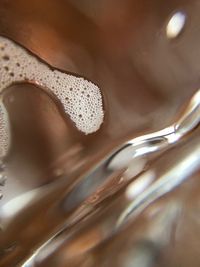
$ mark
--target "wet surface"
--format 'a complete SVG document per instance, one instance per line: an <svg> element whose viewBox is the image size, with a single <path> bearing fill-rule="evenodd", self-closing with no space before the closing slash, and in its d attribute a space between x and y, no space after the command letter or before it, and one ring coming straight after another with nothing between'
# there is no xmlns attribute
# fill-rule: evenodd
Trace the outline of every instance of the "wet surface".
<svg viewBox="0 0 200 267"><path fill-rule="evenodd" d="M0 187L2 195L0 202L1 235L0 240L0 267L21 266L27 267L40 266L84 266L142 266L199 266L198 238L199 234L199 192L198 188L199 168L199 96L197 96L196 108L190 110L188 103L199 87L200 59L199 45L200 41L200 6L199 1L150 1L113 0L93 1L48 1L2 0L0 4L0 34L17 42L35 54L53 67L88 78L100 87L103 97L105 115L103 124L97 132L86 136L77 130L70 118L64 115L61 107L57 101L35 85L24 83L10 86L4 93L3 100L9 115L12 142L10 150L2 164L0 180ZM145 190L157 185L156 181L163 181L163 177L172 177L152 195L152 203L145 206L135 214L131 208L130 218L123 215L142 197ZM181 134L170 139L160 137L144 144L137 143L135 138L159 131L176 123L175 128ZM186 16L181 29L169 33L169 22L178 11ZM129 140L133 140L131 149L122 156L118 149ZM48 244L31 259L35 251L49 240ZM137 152L141 154L133 162L128 159ZM136 180L141 182L131 187L127 186ZM108 164L107 160L112 153L120 158L112 157ZM169 181L178 176L177 184ZM123 225L117 228L122 217L124 221ZM124 160L127 164L119 166Z"/></svg>

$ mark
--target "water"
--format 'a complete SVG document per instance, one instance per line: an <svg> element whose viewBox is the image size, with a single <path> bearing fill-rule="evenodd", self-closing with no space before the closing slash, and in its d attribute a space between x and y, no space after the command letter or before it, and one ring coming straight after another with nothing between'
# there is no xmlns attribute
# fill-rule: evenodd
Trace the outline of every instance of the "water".
<svg viewBox="0 0 200 267"><path fill-rule="evenodd" d="M153 0L150 5L144 1L103 1L100 5L94 1L87 1L83 4L74 4L74 1L35 1L34 3L25 1L7 1L0 6L0 19L2 32L23 44L52 65L88 77L100 86L97 88L90 83L90 92L101 97L98 108L91 107L89 113L84 103L83 113L78 112L77 106L84 101L90 105L91 94L85 96L85 91L70 90L69 79L74 84L78 77L53 69L19 45L7 38L1 37L2 44L8 43L10 47L5 55L5 46L1 52L1 72L3 79L1 99L2 127L0 131L2 144L7 144L2 150L1 154L6 163L6 168L2 174L8 177L5 184L0 205L1 234L0 243L0 267L20 266L29 258L24 266L74 266L125 266L140 265L144 267L155 266L155 262L164 254L165 259L156 265L163 266L191 266L191 262L198 262L198 239L199 227L194 227L198 220L199 186L198 179L193 178L193 172L199 168L198 130L199 120L199 96L195 92L198 87L199 67L199 59L197 53L191 53L199 47L196 23L199 18L199 6L182 2L181 7L186 18L178 21L178 28L174 26L180 7L175 1L169 1L165 4ZM177 249L177 241L180 236L186 237L179 242L185 250ZM85 79L79 77L78 86L87 83ZM169 242L173 250L168 254L166 247ZM174 254L178 258L173 265L166 261L175 259ZM184 235L183 225L188 229L189 235ZM82 120L86 113L90 115L83 124ZM100 115L99 120L93 112L94 108ZM121 231L121 226L129 226L125 232ZM21 55L18 59L12 56L14 52ZM57 82L57 73L59 74L62 85ZM187 211L182 219L183 205ZM193 253L192 257L185 257L189 251ZM183 182L188 179L189 189ZM177 193L179 187L182 195ZM193 223L187 222L189 217ZM23 58L29 59L24 63ZM196 11L196 18L192 17ZM68 90L61 90L66 86Z"/></svg>
<svg viewBox="0 0 200 267"><path fill-rule="evenodd" d="M0 200L3 196L2 188L5 186L6 180L5 167L5 163L4 165L3 161L0 160Z"/></svg>
<svg viewBox="0 0 200 267"><path fill-rule="evenodd" d="M63 224L63 229L75 224L87 215L94 212L97 206L103 208L105 202L128 183L136 178L140 179L140 192L136 194L130 186L125 192L125 196L130 204L123 203L123 209L119 208L117 213L113 213L114 218L118 213L118 218L114 219L115 223L106 235L108 236L129 218L131 214L137 213L148 204L183 182L199 165L198 155L199 149L193 149L191 153L184 152L184 159L179 163L175 163L175 169L169 169L169 173L164 173L159 180L154 170L148 172L148 162L158 154L163 153L168 160L168 151L171 145L177 145L184 138L190 134L199 124L199 93L198 91L186 105L181 114L172 125L160 131L145 135L139 136L125 143L118 149L114 151L96 166L79 178L71 189L69 189L69 182L62 170L62 178L51 184L39 187L34 190L29 190L10 200L7 204L2 207L1 214L6 238L8 229L16 230L23 229L23 234L29 237L29 246L32 247L35 240L46 240L46 234L50 232L53 236L53 230L56 225ZM32 225L36 225L41 217L43 221L42 230L38 231L36 226L30 231ZM15 217L15 224L7 228L8 222L12 222ZM31 211L31 218L26 217L27 210ZM170 178L176 173L179 173L177 179ZM7 242L10 243L13 238L8 236ZM34 257L29 260L33 261L38 256L36 252ZM55 201L57 208L51 208ZM144 175L146 183L141 186L141 182L144 182ZM149 174L151 174L150 180L146 180ZM107 219L105 216L104 223L106 225ZM134 185L134 190L139 190ZM15 238L17 239L17 234L15 231ZM45 211L51 210L50 214ZM124 181L121 183L117 182L120 180ZM29 253L24 250L24 254ZM120 197L124 198L123 193ZM142 174L146 169L146 173Z"/></svg>
<svg viewBox="0 0 200 267"><path fill-rule="evenodd" d="M17 239L17 231L22 230L25 235L31 235L30 240L30 248L35 240L46 240L45 231L51 233L55 226L60 223L65 224L66 220L70 224L75 224L95 209L96 205L101 205L108 197L113 195L130 181L142 173L148 167L148 161L158 153L164 151L174 144L179 143L181 139L191 133L199 125L199 110L200 104L199 91L186 103L184 104L184 108L172 125L162 130L148 134L138 136L130 140L123 144L109 155L93 169L79 178L81 182L76 182L69 195L69 184L68 179L73 183L73 179L70 180L70 176L66 177L66 169L58 168L53 169L56 175L50 184L41 177L41 180L37 182L38 173L28 164L33 164L36 159L32 158L25 161L37 148L36 158L41 162L39 155L44 154L42 147L38 146L38 138L35 144L34 138L41 126L40 134L47 132L51 137L49 145L54 143L55 147L59 146L59 138L55 138L56 134L60 134L58 125L63 123L58 111L52 101L50 102L48 95L39 91L32 85L23 87L17 92L18 84L11 89L5 90L5 102L6 106L10 112L13 104L13 112L10 113L12 121L17 121L16 126L12 125L13 137L13 144L8 162L8 167L10 174L5 186L8 190L4 195L1 211L1 219L2 227L5 231L5 237L7 236L6 229L9 222L15 221L15 225L11 226L15 233L11 238L8 238L9 247L14 251L16 250L11 241ZM155 190L147 190L147 196L143 193L144 187L140 187L139 199L129 206L126 207L119 218L119 221L115 222L117 226L127 219L132 211L136 209L145 200L150 196L151 200L156 196ZM31 124L32 118L35 113L31 114L31 110L35 106L35 110L40 107L40 100L44 97L42 108L39 110L45 112L45 117L40 113L40 120L43 119L43 123ZM56 212L52 212L52 218L46 213L45 194L50 201L47 208L51 210L54 201L59 203L58 208L67 219L60 218ZM29 232L29 226L37 224L36 218L39 218L44 215L43 221L42 232L38 232L36 225L34 232ZM30 111L24 114L23 110L17 115L18 110L22 102L27 100L33 99L32 103L28 101L27 105ZM73 162L72 158L82 150L77 149L69 151L69 155L64 162L64 166L69 161ZM23 160L20 159L24 144L27 138L27 132L31 135ZM47 128L41 127L46 119L50 117L53 123L52 128ZM26 212L31 210L28 205L33 205L31 220L26 217ZM14 170L11 163L13 155L17 163ZM35 104L34 99L38 94L38 107ZM59 124L54 128L54 123L59 119ZM67 165L69 169L73 167L74 163ZM15 153L13 153L13 148L18 145ZM181 178L178 181L174 180L175 184L179 184ZM4 176L5 169L2 164L3 176ZM150 185L155 178L153 174ZM16 142L16 136L21 137ZM136 194L131 192L131 196L136 196ZM166 183L162 178L160 182ZM61 175L61 180L56 178ZM40 208L44 209L41 214ZM124 182L118 184L119 180ZM149 182L145 186L149 187ZM173 187L174 184L168 183ZM51 106L55 108L48 108L46 108ZM23 253L29 253L24 250ZM55 171L59 169L63 171Z"/></svg>

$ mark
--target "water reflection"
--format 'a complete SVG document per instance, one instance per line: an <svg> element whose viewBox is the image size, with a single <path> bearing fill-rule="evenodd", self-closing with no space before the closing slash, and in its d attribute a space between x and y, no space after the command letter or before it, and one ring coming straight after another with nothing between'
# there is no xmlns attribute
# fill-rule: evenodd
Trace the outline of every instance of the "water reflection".
<svg viewBox="0 0 200 267"><path fill-rule="evenodd" d="M191 131L198 125L197 114L193 117L188 110L194 112L191 103L199 107L193 97L178 120L191 122L187 131L179 132L184 124L180 122L178 130L171 126L162 131L138 137L125 143L121 148L113 152L92 169L73 181L66 180L65 174L55 182L35 191L36 195L28 193L19 197L19 200L27 199L31 201L25 205L24 201L18 201L14 200L6 205L14 204L18 210L9 223L4 225L5 229L0 242L1 249L9 245L17 239L16 230L23 231L20 237L20 243L11 251L4 254L5 263L15 260L15 253L28 256L33 246L40 251L31 259L33 263L40 258L41 266L49 266L53 256L59 261L59 266L67 262L76 267L75 254L79 263L79 256L89 253L90 249L94 249L107 239L118 238L118 233L131 221L136 219L151 204L164 195L171 192L179 185L198 170L200 165L199 130ZM163 209L160 219L152 224L149 231L144 238L153 242L159 241L159 249L166 238L161 234L167 227L171 228L170 214L176 214L176 206L169 204L166 216ZM132 160L127 160L121 169L112 167L108 168L113 160L120 155L127 156L122 151L127 149L127 145L132 148L128 154ZM147 258L140 264L151 264L153 255L147 253ZM140 255L144 255L142 250L134 259L140 261ZM22 251L15 251L20 244L24 244ZM38 246L42 240L46 244L44 248ZM46 252L45 257L39 256L45 248ZM99 259L95 259L95 266L100 266ZM176 136L171 143L171 135ZM158 225L162 226L160 231ZM67 248L68 253L64 252ZM128 256L124 258L128 260Z"/></svg>
<svg viewBox="0 0 200 267"><path fill-rule="evenodd" d="M13 103L19 103L9 109L12 114L12 126L15 148L15 159L6 159L9 166L8 178L3 190L2 206L18 196L25 194L35 188L38 193L25 205L19 202L20 209L8 220L4 217L0 240L0 267L17 266L63 267L67 266L76 267L144 266L199 267L199 171L198 165L199 151L199 105L198 94L194 97L196 104L190 99L199 86L199 10L200 6L195 0L171 1L135 1L125 0L92 1L88 0L83 3L72 1L21 1L3 1L0 5L0 31L22 44L40 56L47 62L60 68L82 74L98 84L102 89L105 101L105 122L100 133L87 137L78 135L68 121L65 125L58 115L58 110L39 93L37 99L24 88L23 94L16 93ZM169 40L166 30L166 20L179 10L185 10L187 17L182 28L174 27L174 42ZM19 99L26 101L26 108L17 113L24 102ZM35 117L40 117L40 123L35 122Z"/></svg>
<svg viewBox="0 0 200 267"><path fill-rule="evenodd" d="M168 23L166 28L166 32L167 36L169 39L173 39L177 37L182 31L184 28L186 21L186 14L184 12L180 12L180 11L173 14Z"/></svg>

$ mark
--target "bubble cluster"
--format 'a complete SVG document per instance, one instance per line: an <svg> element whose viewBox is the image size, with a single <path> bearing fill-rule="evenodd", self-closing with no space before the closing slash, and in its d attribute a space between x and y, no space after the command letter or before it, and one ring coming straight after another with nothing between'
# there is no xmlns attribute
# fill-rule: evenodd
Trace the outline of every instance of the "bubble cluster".
<svg viewBox="0 0 200 267"><path fill-rule="evenodd" d="M0 157L4 157L6 154L9 148L10 140L9 121L8 120L7 113L3 104L0 101Z"/></svg>
<svg viewBox="0 0 200 267"><path fill-rule="evenodd" d="M7 38L0 36L0 93L7 87L13 83L18 82L29 81L41 86L52 92L60 101L62 103L65 113L67 113L78 129L86 134L92 133L98 130L103 121L104 114L103 109L102 98L100 90L95 84L83 78L64 73L60 71L49 68L49 66L39 60L38 58L31 54L23 48ZM6 138L3 134L7 127L1 126L1 137ZM1 117L4 115L1 110L0 124L1 123L6 120Z"/></svg>

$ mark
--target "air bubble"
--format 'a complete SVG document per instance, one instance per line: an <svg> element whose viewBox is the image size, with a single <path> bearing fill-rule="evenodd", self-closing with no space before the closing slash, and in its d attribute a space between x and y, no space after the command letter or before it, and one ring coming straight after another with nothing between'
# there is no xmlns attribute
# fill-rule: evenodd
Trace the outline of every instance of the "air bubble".
<svg viewBox="0 0 200 267"><path fill-rule="evenodd" d="M7 38L0 36L0 65L2 66L7 63L1 76L0 89L0 93L7 87L13 83L27 81L34 81L36 84L49 89L60 101L66 114L71 118L77 128L85 134L89 134L97 131L100 127L103 121L104 116L101 91L96 85L83 78L63 73L57 70L53 70L51 69L37 58L29 53L23 48ZM0 145L5 148L0 148L0 157L4 155L9 146L9 124L7 118L7 114L4 108L2 108L2 104L0 104ZM80 120L80 109L83 120ZM92 117L91 114L95 114Z"/></svg>
<svg viewBox="0 0 200 267"><path fill-rule="evenodd" d="M2 58L3 60L8 61L10 59L8 55L4 55Z"/></svg>

